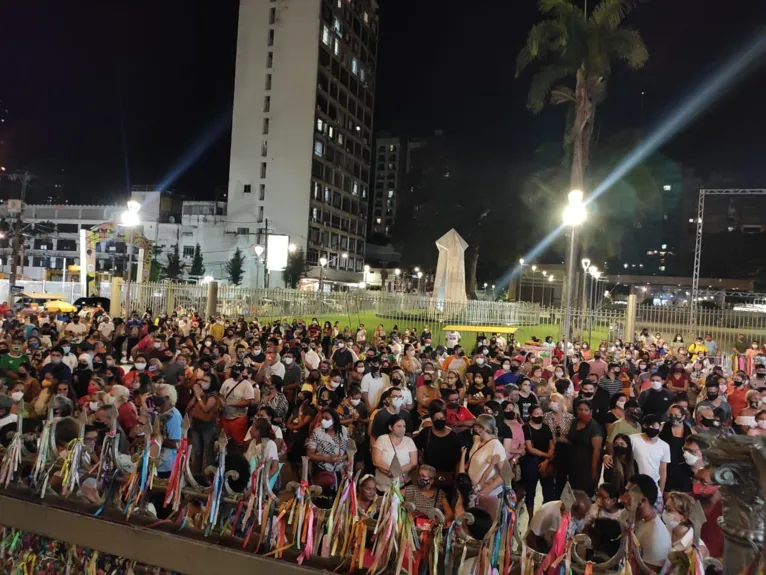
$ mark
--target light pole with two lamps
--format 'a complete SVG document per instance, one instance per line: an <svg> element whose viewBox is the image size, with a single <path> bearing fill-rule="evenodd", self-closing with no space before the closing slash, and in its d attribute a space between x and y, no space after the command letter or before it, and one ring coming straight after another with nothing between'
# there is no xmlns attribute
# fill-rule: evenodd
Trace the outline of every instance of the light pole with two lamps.
<svg viewBox="0 0 766 575"><path fill-rule="evenodd" d="M324 273L325 267L332 261L325 256L321 256L318 261L320 265L320 273L319 292L323 294L324 284ZM343 253L339 256L335 256L336 263L338 257L340 257L344 260L348 258L348 253Z"/></svg>
<svg viewBox="0 0 766 575"><path fill-rule="evenodd" d="M395 275L394 290L395 293L402 286L398 285L400 284L400 280L401 270L400 268L396 268L394 271Z"/></svg>
<svg viewBox="0 0 766 575"><path fill-rule="evenodd" d="M570 339L572 294L574 286L575 265L576 251L576 228L584 222L586 218L586 210L583 201L583 192L580 190L571 190L568 195L568 204L564 210L562 215L564 225L570 229L570 242L568 254L568 266L566 282L566 294L564 332L563 342L564 346L564 353L568 354L568 347Z"/></svg>

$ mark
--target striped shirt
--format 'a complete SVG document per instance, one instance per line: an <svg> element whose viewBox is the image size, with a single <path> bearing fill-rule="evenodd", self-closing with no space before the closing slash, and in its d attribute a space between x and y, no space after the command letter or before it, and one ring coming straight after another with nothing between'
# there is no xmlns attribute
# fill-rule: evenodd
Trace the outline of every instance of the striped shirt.
<svg viewBox="0 0 766 575"><path fill-rule="evenodd" d="M610 397L614 394L622 392L623 388L623 384L621 380L617 377L613 379L605 376L599 380L599 386L609 392Z"/></svg>
<svg viewBox="0 0 766 575"><path fill-rule="evenodd" d="M332 457L345 456L348 443L348 432L345 427L341 427L340 433L336 432L335 437L330 436L324 428L318 426L313 431L306 443L306 447L314 450L317 454ZM322 470L334 472L343 469L345 463L320 462L316 464Z"/></svg>

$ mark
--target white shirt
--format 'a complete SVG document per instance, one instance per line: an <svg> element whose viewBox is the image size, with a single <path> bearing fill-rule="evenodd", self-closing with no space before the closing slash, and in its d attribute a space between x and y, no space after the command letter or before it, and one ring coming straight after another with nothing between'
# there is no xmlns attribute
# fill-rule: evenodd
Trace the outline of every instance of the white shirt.
<svg viewBox="0 0 766 575"><path fill-rule="evenodd" d="M283 432L279 427L272 424L271 428L275 435L275 439L279 440L283 440ZM243 441L249 441L252 439L251 432L251 428L249 428Z"/></svg>
<svg viewBox="0 0 766 575"><path fill-rule="evenodd" d="M276 375L284 379L285 371L285 366L281 361L277 361L274 365L267 365L266 372L268 376Z"/></svg>
<svg viewBox="0 0 766 575"><path fill-rule="evenodd" d="M561 520L561 506L562 502L559 500L554 500L543 504L534 514L529 523L528 529L539 537L544 537L557 530Z"/></svg>
<svg viewBox="0 0 766 575"><path fill-rule="evenodd" d="M496 342L498 346L499 349L504 351L506 349L507 343L506 339L499 335L496 338Z"/></svg>
<svg viewBox="0 0 766 575"><path fill-rule="evenodd" d="M458 344L461 337L459 332L453 331L447 331L446 336L447 348L454 348Z"/></svg>
<svg viewBox="0 0 766 575"><path fill-rule="evenodd" d="M71 322L67 325L65 329L65 333L69 333L73 335L72 336L73 343L79 343L84 335L87 333L88 329L82 321L76 324Z"/></svg>
<svg viewBox="0 0 766 575"><path fill-rule="evenodd" d="M373 377L371 373L365 374L362 379L360 385L363 393L367 393L368 398L368 402L374 409L378 405L382 392L385 388L390 387L390 381L388 375L378 372L379 377Z"/></svg>
<svg viewBox="0 0 766 575"><path fill-rule="evenodd" d="M304 361L307 373L310 370L314 370L318 369L321 359L314 349L310 349L304 353Z"/></svg>
<svg viewBox="0 0 766 575"><path fill-rule="evenodd" d="M635 533L640 543L643 561L654 566L663 566L671 549L671 539L667 529L660 517L656 515L654 519L650 521L638 521L636 526Z"/></svg>
<svg viewBox="0 0 766 575"><path fill-rule="evenodd" d="M251 474L255 469L255 465L256 461L262 461L266 462L274 460L279 460L279 455L275 442L269 439L264 439L262 444L255 440L251 440L247 450L245 453L245 457L251 468Z"/></svg>
<svg viewBox="0 0 766 575"><path fill-rule="evenodd" d="M248 407L228 407L232 403L237 403L244 400L248 400L252 401L254 398L254 391L252 385L248 380L244 380L240 383L229 377L222 385L219 394L224 406L223 417L227 419L236 419L247 415Z"/></svg>
<svg viewBox="0 0 766 575"><path fill-rule="evenodd" d="M62 356L62 362L69 367L72 372L77 366L78 364L78 359L75 354L69 353ZM50 355L44 359L43 365L46 365L51 362Z"/></svg>
<svg viewBox="0 0 766 575"><path fill-rule="evenodd" d="M414 442L411 438L405 436L399 445L394 447L390 434L386 434L378 437L373 447L382 453L382 462L386 465L390 465L393 459L395 452L402 468L410 463L410 453L417 452L417 448ZM382 491L390 487L392 479L376 468L376 480L378 489ZM403 475L402 483L408 479L409 473Z"/></svg>
<svg viewBox="0 0 766 575"><path fill-rule="evenodd" d="M654 443L649 443L643 439L642 434L634 434L630 436L633 452L633 457L640 474L645 474L651 477L658 483L660 479L660 463L670 463L671 459L669 445L664 441L659 439Z"/></svg>
<svg viewBox="0 0 766 575"><path fill-rule="evenodd" d="M495 455L499 457L501 463L507 459L507 456L504 448L500 441L496 439L492 439L485 443L475 443L470 451L470 460L467 472L473 484L477 486L485 470L491 465L491 460ZM498 473L494 466L485 480L488 482L493 479ZM491 493L498 494L502 491L502 483Z"/></svg>
<svg viewBox="0 0 766 575"><path fill-rule="evenodd" d="M99 331L104 338L108 338L112 334L114 330L114 325L111 321L107 321L102 323L99 327Z"/></svg>

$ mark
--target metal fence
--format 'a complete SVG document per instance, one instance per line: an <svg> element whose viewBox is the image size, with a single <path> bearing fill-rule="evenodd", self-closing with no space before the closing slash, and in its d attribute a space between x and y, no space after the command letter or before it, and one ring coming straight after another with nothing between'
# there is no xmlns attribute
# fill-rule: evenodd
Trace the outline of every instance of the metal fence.
<svg viewBox="0 0 766 575"><path fill-rule="evenodd" d="M268 319L317 318L321 321L330 320L354 327L361 323L371 330L379 323L397 324L402 328L427 324L434 330L449 324L527 327L525 335L550 336L559 339L562 335L565 312L564 307L547 307L526 303L471 300L464 302L435 301L431 296L371 291L314 293L283 289L266 290L219 285L215 311L223 316ZM645 327L653 333L659 332L666 341L671 341L678 332L689 342L697 335L710 333L723 349L731 349L738 333L742 333L750 340L760 340L766 333L766 313L725 310L697 310L698 334L689 333L690 309L682 307L637 306L635 327L638 333ZM123 308L140 311L149 310L154 314L180 309L200 312L203 316L207 308L208 287L204 285L131 284L129 295L123 286L122 300ZM572 309L573 339L589 341L592 345L625 337L626 309L613 307L604 309L588 310ZM56 284L48 282L48 291Z"/></svg>

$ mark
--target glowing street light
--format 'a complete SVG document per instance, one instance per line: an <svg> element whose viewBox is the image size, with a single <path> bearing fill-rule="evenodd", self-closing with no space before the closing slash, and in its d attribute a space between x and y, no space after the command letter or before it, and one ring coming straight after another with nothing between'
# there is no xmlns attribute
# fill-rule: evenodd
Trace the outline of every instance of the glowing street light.
<svg viewBox="0 0 766 575"><path fill-rule="evenodd" d="M257 257L259 258L263 255L264 251L264 246L258 244L254 246L254 251Z"/></svg>
<svg viewBox="0 0 766 575"><path fill-rule="evenodd" d="M254 247L254 252L256 256L256 261L255 265L256 271L256 279L255 286L257 290L259 286L259 265L263 261L262 259L265 249L263 245L257 244Z"/></svg>
<svg viewBox="0 0 766 575"><path fill-rule="evenodd" d="M133 237L133 233L132 229L140 224L140 219L139 212L141 205L138 201L132 200L127 201L127 210L121 214L121 221L123 226L129 228L128 241L128 267L127 288L128 298L130 298L130 285L132 274ZM84 268L80 273L85 273ZM85 265L81 263L81 268ZM128 300L128 307L130 305Z"/></svg>
<svg viewBox="0 0 766 575"><path fill-rule="evenodd" d="M291 253L295 253L297 249L297 248L296 244L292 243L291 242L288 246L288 252Z"/></svg>
<svg viewBox="0 0 766 575"><path fill-rule="evenodd" d="M568 255L569 258L567 276L566 299L564 330L564 335L563 339L564 347L564 354L568 353L568 344L570 337L572 290L574 283L576 248L576 228L584 222L586 218L586 210L583 201L583 192L580 190L571 190L568 195L568 204L564 210L562 216L563 224L570 228L570 243Z"/></svg>
<svg viewBox="0 0 766 575"><path fill-rule="evenodd" d="M324 273L325 266L328 264L328 259L323 256L318 259L320 266L320 273L319 290L320 294L323 293Z"/></svg>

